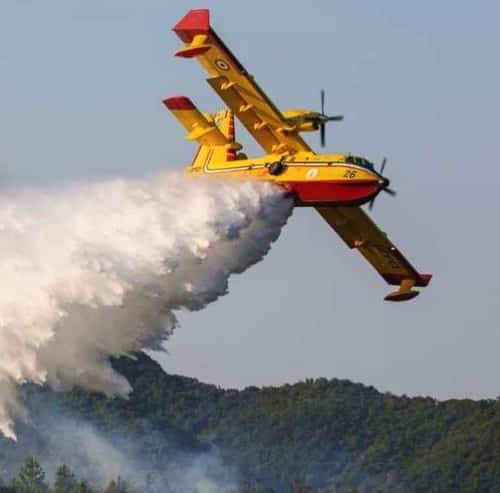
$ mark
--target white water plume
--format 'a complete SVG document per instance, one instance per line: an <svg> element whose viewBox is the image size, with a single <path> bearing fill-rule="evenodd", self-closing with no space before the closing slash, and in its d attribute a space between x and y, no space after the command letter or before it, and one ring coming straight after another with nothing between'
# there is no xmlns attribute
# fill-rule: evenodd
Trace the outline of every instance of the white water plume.
<svg viewBox="0 0 500 493"><path fill-rule="evenodd" d="M0 201L0 431L14 439L14 421L24 413L16 393L17 385L27 382L46 384L57 390L66 390L76 385L112 396L125 396L131 391L129 383L112 369L108 357L127 354L140 349L158 349L176 325L175 309L197 310L226 293L229 275L243 271L264 256L289 216L292 205L279 189L269 184L187 178L178 174L166 174L142 180L115 179L102 183L73 185L61 190L1 192Z"/></svg>

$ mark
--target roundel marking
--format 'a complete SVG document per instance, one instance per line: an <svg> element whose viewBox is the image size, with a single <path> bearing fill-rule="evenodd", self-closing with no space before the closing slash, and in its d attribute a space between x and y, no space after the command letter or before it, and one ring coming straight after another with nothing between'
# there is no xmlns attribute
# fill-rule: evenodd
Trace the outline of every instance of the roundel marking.
<svg viewBox="0 0 500 493"><path fill-rule="evenodd" d="M229 64L224 60L220 58L215 60L215 64L219 69L224 71L228 71L230 68Z"/></svg>
<svg viewBox="0 0 500 493"><path fill-rule="evenodd" d="M315 168L314 168L307 170L305 177L306 175L306 179L310 180L313 179L317 176L318 172L319 171Z"/></svg>

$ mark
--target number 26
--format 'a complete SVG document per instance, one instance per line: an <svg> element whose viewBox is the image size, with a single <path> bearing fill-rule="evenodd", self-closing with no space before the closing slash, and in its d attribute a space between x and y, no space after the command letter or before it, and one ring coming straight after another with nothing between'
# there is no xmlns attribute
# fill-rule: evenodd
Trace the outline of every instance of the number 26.
<svg viewBox="0 0 500 493"><path fill-rule="evenodd" d="M349 179L355 178L356 174L356 171L352 170L346 170L343 177L346 178L351 178Z"/></svg>

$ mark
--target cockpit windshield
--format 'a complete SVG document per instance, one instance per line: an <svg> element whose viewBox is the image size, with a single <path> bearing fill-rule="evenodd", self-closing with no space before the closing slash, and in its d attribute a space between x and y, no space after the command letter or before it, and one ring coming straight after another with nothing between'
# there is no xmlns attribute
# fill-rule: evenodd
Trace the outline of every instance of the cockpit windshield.
<svg viewBox="0 0 500 493"><path fill-rule="evenodd" d="M349 155L345 157L345 162L349 164L353 164L367 168L372 170L374 167L373 163L362 157L352 156L353 155Z"/></svg>

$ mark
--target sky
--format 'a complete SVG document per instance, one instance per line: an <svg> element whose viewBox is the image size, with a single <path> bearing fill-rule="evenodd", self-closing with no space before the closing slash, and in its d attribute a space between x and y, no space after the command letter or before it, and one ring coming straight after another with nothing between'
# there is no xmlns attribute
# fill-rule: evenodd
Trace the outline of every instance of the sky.
<svg viewBox="0 0 500 493"><path fill-rule="evenodd" d="M498 194L500 175L498 152L500 67L497 62L499 4L491 0L401 2L396 0L291 2L287 1L176 2L164 0L2 0L0 8L0 178L6 181L43 184L113 176L143 176L162 169L174 170L190 160L196 148L184 139L184 131L160 103L164 97L184 94L205 111L215 111L222 105L205 81L205 74L196 63L172 57L180 42L170 29L190 8L209 7L216 30L279 108L318 108L320 88L326 88L328 112L345 114L345 121L328 127L328 151L361 154L378 163L387 155L386 173L399 196L380 195L372 216L421 271L435 274L432 283L414 302L397 304L382 302L388 288L354 250L350 252L313 210L296 209L280 239L263 262L231 280L230 293L201 312L180 314L181 325L167 344L168 354L158 357L166 370L223 386L274 385L312 377L345 378L398 394L433 396L440 399L456 397L495 398L500 395L499 259ZM259 150L241 130L240 139L251 155ZM317 134L306 139L319 151Z"/></svg>

